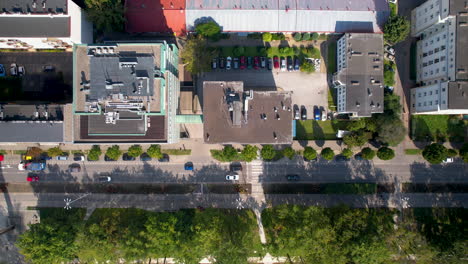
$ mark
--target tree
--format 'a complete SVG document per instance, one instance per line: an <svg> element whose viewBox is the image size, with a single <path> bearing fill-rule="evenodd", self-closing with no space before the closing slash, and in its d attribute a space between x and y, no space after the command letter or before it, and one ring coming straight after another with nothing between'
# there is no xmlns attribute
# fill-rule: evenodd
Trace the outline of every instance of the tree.
<svg viewBox="0 0 468 264"><path fill-rule="evenodd" d="M125 22L125 9L121 0L85 0L86 9L85 9L88 19L93 23L97 30L102 32L123 31Z"/></svg>
<svg viewBox="0 0 468 264"><path fill-rule="evenodd" d="M272 145L264 145L261 150L261 155L262 159L267 160L267 161L272 160L276 157L277 153L277 152L273 147Z"/></svg>
<svg viewBox="0 0 468 264"><path fill-rule="evenodd" d="M347 130L352 131L357 131L365 128L366 126L366 118L362 118L357 120L348 122L347 127L346 125Z"/></svg>
<svg viewBox="0 0 468 264"><path fill-rule="evenodd" d="M306 160L313 160L317 158L317 154L316 150L311 147L307 146L304 148L303 155Z"/></svg>
<svg viewBox="0 0 468 264"><path fill-rule="evenodd" d="M119 146L118 145L114 145L110 147L107 150L105 155L109 158L113 160L118 160L122 153Z"/></svg>
<svg viewBox="0 0 468 264"><path fill-rule="evenodd" d="M28 156L32 156L30 157L36 158L40 157L42 155L43 151L41 148L35 147L31 147L27 149L26 154Z"/></svg>
<svg viewBox="0 0 468 264"><path fill-rule="evenodd" d="M382 147L378 149L377 153L377 157L382 160L390 160L394 158L395 156L394 150L387 147Z"/></svg>
<svg viewBox="0 0 468 264"><path fill-rule="evenodd" d="M439 164L444 160L447 158L448 150L442 145L436 143L432 143L432 144L425 147L422 153L423 156L429 163L434 164Z"/></svg>
<svg viewBox="0 0 468 264"><path fill-rule="evenodd" d="M344 136L343 139L344 144L351 148L354 147L360 147L367 143L367 142L369 139L369 138L368 134L361 130L360 131L354 132L351 133Z"/></svg>
<svg viewBox="0 0 468 264"><path fill-rule="evenodd" d="M47 151L47 155L51 157L55 157L63 154L63 151L59 148L61 147L52 147L54 148L49 148Z"/></svg>
<svg viewBox="0 0 468 264"><path fill-rule="evenodd" d="M313 64L306 60L305 60L301 63L300 67L300 71L303 72L307 73L311 73L315 72L315 66Z"/></svg>
<svg viewBox="0 0 468 264"><path fill-rule="evenodd" d="M225 159L230 161L234 160L237 156L237 151L234 147L227 145L229 146L224 146L223 150L222 151L222 155Z"/></svg>
<svg viewBox="0 0 468 264"><path fill-rule="evenodd" d="M148 149L146 153L152 158L154 158L159 159L163 157L163 154L162 154L160 145L154 144L152 144Z"/></svg>
<svg viewBox="0 0 468 264"><path fill-rule="evenodd" d="M286 157L290 159L291 160L293 159L296 153L293 148L289 146L289 147L284 148L282 152L284 157Z"/></svg>
<svg viewBox="0 0 468 264"><path fill-rule="evenodd" d="M447 156L450 157L456 157L458 155L458 151L455 149L448 149L447 152Z"/></svg>
<svg viewBox="0 0 468 264"><path fill-rule="evenodd" d="M295 41L301 41L302 37L302 34L300 33L295 33L294 36L293 35Z"/></svg>
<svg viewBox="0 0 468 264"><path fill-rule="evenodd" d="M332 160L334 158L335 154L333 150L331 148L327 147L323 149L322 148L321 155L322 157L327 160Z"/></svg>
<svg viewBox="0 0 468 264"><path fill-rule="evenodd" d="M89 153L88 154L88 160L92 161L96 161L99 160L100 156L101 156L102 152L99 145L93 145Z"/></svg>
<svg viewBox="0 0 468 264"><path fill-rule="evenodd" d="M459 152L460 157L464 160L464 162L468 163L468 143L465 143L462 147Z"/></svg>
<svg viewBox="0 0 468 264"><path fill-rule="evenodd" d="M372 160L375 156L376 154L374 150L368 147L364 148L361 151L362 158L369 160Z"/></svg>
<svg viewBox="0 0 468 264"><path fill-rule="evenodd" d="M127 152L130 157L136 157L134 158L141 156L139 155L143 154L143 152L142 147L139 145L135 145L131 146L128 150L128 152Z"/></svg>
<svg viewBox="0 0 468 264"><path fill-rule="evenodd" d="M353 155L353 151L351 149L347 148L346 148L342 151L341 155L347 158L348 159L350 159Z"/></svg>
<svg viewBox="0 0 468 264"><path fill-rule="evenodd" d="M400 102L400 96L393 94L387 93L389 94L385 94L384 99L384 113L387 115L396 116L396 117L400 115L402 110L402 106Z"/></svg>
<svg viewBox="0 0 468 264"><path fill-rule="evenodd" d="M258 147L250 145L245 145L241 153L241 156L242 160L249 162L250 162L255 159L257 159Z"/></svg>
<svg viewBox="0 0 468 264"><path fill-rule="evenodd" d="M211 64L212 60L216 57L219 52L217 49L211 48L208 46L206 41L203 37L199 36L195 36L188 39L184 48L181 52L180 57L181 61L185 64L185 68L191 73L195 75L203 72L207 72L211 70Z"/></svg>
<svg viewBox="0 0 468 264"><path fill-rule="evenodd" d="M266 32L262 34L262 38L264 42L270 42L272 39L272 34L268 32Z"/></svg>
<svg viewBox="0 0 468 264"><path fill-rule="evenodd" d="M314 40L318 40L319 38L319 34L315 32L313 34L312 32L311 39Z"/></svg>
<svg viewBox="0 0 468 264"><path fill-rule="evenodd" d="M307 32L302 35L302 39L303 41L307 41L310 40L311 36L310 33Z"/></svg>
<svg viewBox="0 0 468 264"><path fill-rule="evenodd" d="M395 74L394 67L394 63L391 61L385 60L384 63L384 85L389 86L393 86L395 83L395 77L394 79Z"/></svg>
<svg viewBox="0 0 468 264"><path fill-rule="evenodd" d="M211 39L215 39L216 38L220 35L221 29L219 25L216 22L212 21L207 21L209 22L199 23L195 26L195 32L200 35L207 38Z"/></svg>
<svg viewBox="0 0 468 264"><path fill-rule="evenodd" d="M410 24L408 20L401 16L396 15L398 16L391 16L388 20L386 24L384 26L384 40L389 43L389 44L394 45L406 39L406 38L410 31Z"/></svg>
<svg viewBox="0 0 468 264"><path fill-rule="evenodd" d="M379 115L376 121L377 123L377 132L376 130L377 135L376 139L391 146L395 146L399 144L399 143L403 141L406 135L406 129L404 126L402 121L397 117L393 116Z"/></svg>

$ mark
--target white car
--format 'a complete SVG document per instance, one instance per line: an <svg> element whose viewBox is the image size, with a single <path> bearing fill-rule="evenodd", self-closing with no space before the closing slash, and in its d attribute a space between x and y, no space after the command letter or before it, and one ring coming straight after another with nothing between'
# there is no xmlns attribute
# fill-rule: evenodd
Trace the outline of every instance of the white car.
<svg viewBox="0 0 468 264"><path fill-rule="evenodd" d="M326 121L327 119L327 114L325 110L322 110L322 115L321 119L322 121Z"/></svg>
<svg viewBox="0 0 468 264"><path fill-rule="evenodd" d="M228 174L230 175L226 175L226 180L230 181L234 181L239 180L239 175L237 174Z"/></svg>
<svg viewBox="0 0 468 264"><path fill-rule="evenodd" d="M442 163L446 164L447 163L453 163L454 161L455 160L451 157L447 157L445 160L444 159Z"/></svg>
<svg viewBox="0 0 468 264"><path fill-rule="evenodd" d="M10 72L11 76L16 76L18 75L18 71L17 66L15 63L12 63L10 67Z"/></svg>
<svg viewBox="0 0 468 264"><path fill-rule="evenodd" d="M226 70L230 70L231 69L232 59L231 57L227 57L226 64Z"/></svg>
<svg viewBox="0 0 468 264"><path fill-rule="evenodd" d="M23 171L26 169L26 164L25 164L22 162L21 161L18 165L18 170Z"/></svg>
<svg viewBox="0 0 468 264"><path fill-rule="evenodd" d="M287 67L286 62L286 60L283 56L281 59L281 63L280 67L281 71L286 71Z"/></svg>

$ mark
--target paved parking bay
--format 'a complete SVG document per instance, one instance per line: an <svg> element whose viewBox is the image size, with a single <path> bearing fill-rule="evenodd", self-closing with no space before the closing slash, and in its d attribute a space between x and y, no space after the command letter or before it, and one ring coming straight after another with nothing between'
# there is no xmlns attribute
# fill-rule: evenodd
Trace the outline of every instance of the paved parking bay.
<svg viewBox="0 0 468 264"><path fill-rule="evenodd" d="M199 79L197 85L198 93L202 95L202 88L203 81L244 81L244 88L263 89L273 89L277 88L286 91L292 91L292 104L297 104L300 108L303 104L307 110L308 118L311 120L314 106L322 106L327 110L327 91L328 87L326 73L320 73L306 74L298 71L294 72L284 72L274 69L273 71L248 69L242 70L233 70L217 70L202 74ZM202 100L202 96L199 98Z"/></svg>

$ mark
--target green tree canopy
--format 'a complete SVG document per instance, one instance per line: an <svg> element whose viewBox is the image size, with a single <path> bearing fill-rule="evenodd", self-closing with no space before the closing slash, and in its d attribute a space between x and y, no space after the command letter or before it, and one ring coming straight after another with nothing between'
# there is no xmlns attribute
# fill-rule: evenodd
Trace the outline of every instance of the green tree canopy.
<svg viewBox="0 0 468 264"><path fill-rule="evenodd" d="M295 33L294 36L293 35L295 41L301 41L302 37L302 34L300 33Z"/></svg>
<svg viewBox="0 0 468 264"><path fill-rule="evenodd" d="M398 116L400 115L402 110L402 106L400 102L400 96L399 96L395 94L386 94L384 97L384 113L387 115L400 117Z"/></svg>
<svg viewBox="0 0 468 264"><path fill-rule="evenodd" d="M88 19L93 23L97 30L102 32L123 31L125 22L125 9L121 0L85 0L86 9L85 9Z"/></svg>
<svg viewBox="0 0 468 264"><path fill-rule="evenodd" d="M458 155L458 151L455 149L448 149L447 152L447 156L450 157L456 157Z"/></svg>
<svg viewBox="0 0 468 264"><path fill-rule="evenodd" d="M180 60L185 64L185 68L191 73L195 75L203 72L207 72L211 70L211 63L213 59L217 56L219 52L217 49L211 48L207 45L207 41L203 37L199 36L193 36L188 39L185 45L180 54Z"/></svg>
<svg viewBox="0 0 468 264"><path fill-rule="evenodd" d="M291 160L293 159L296 154L296 153L292 147L289 146L287 147L282 150L283 156L289 158Z"/></svg>
<svg viewBox="0 0 468 264"><path fill-rule="evenodd" d="M317 154L316 150L309 146L306 146L304 149L303 154L304 158L308 160L313 160L317 158Z"/></svg>
<svg viewBox="0 0 468 264"><path fill-rule="evenodd" d="M368 147L364 148L361 151L362 158L369 160L372 160L375 156L376 154L374 150Z"/></svg>
<svg viewBox="0 0 468 264"><path fill-rule="evenodd" d="M447 148L445 148L445 146L435 143L432 144L425 147L422 153L423 156L429 163L434 164L439 164L444 160L447 158Z"/></svg>
<svg viewBox="0 0 468 264"><path fill-rule="evenodd" d="M102 154L102 152L99 145L93 145L89 153L88 154L88 160L95 161L99 160L99 159Z"/></svg>
<svg viewBox="0 0 468 264"><path fill-rule="evenodd" d="M63 154L63 150L59 149L61 148L57 146L58 147L49 148L47 151L47 155L51 157L55 157Z"/></svg>
<svg viewBox="0 0 468 264"><path fill-rule="evenodd" d="M459 152L460 157L465 161L463 162L467 162L468 164L468 143L465 143L462 147Z"/></svg>
<svg viewBox="0 0 468 264"><path fill-rule="evenodd" d="M350 131L358 131L365 128L366 126L366 118L360 118L360 119L353 121L348 122L347 126L346 124L346 129Z"/></svg>
<svg viewBox="0 0 468 264"><path fill-rule="evenodd" d="M389 43L389 44L394 45L406 39L410 31L410 23L406 18L396 15L398 16L391 16L388 20L386 24L384 26L384 40Z"/></svg>
<svg viewBox="0 0 468 264"><path fill-rule="evenodd" d="M300 71L306 73L311 73L315 72L315 66L313 64L306 60L305 60L301 63L300 67Z"/></svg>
<svg viewBox="0 0 468 264"><path fill-rule="evenodd" d="M332 160L334 158L335 154L333 150L331 148L327 147L323 149L322 148L321 155L322 157L327 160Z"/></svg>
<svg viewBox="0 0 468 264"><path fill-rule="evenodd" d="M136 157L134 158L141 156L139 155L143 154L143 152L142 147L139 145L135 145L131 146L128 150L128 152L127 152L130 157Z"/></svg>
<svg viewBox="0 0 468 264"><path fill-rule="evenodd" d="M154 144L153 143L148 149L146 153L152 158L154 158L159 159L163 157L163 154L162 154L160 145Z"/></svg>
<svg viewBox="0 0 468 264"><path fill-rule="evenodd" d="M318 40L319 38L319 34L315 32L313 34L312 32L311 39L314 40Z"/></svg>
<svg viewBox="0 0 468 264"><path fill-rule="evenodd" d="M311 37L310 33L307 32L302 35L302 39L303 41L307 41L311 39Z"/></svg>
<svg viewBox="0 0 468 264"><path fill-rule="evenodd" d="M122 155L122 151L121 151L119 146L118 145L114 145L110 147L109 147L106 152L106 156L111 159L114 160L118 160L121 155Z"/></svg>
<svg viewBox="0 0 468 264"><path fill-rule="evenodd" d="M200 23L195 26L195 32L200 35L204 37L209 38L211 39L216 38L220 35L221 31L221 29L219 25L216 22L212 21L207 21L209 22Z"/></svg>
<svg viewBox="0 0 468 264"><path fill-rule="evenodd" d="M264 145L261 150L261 155L262 159L267 160L267 161L272 160L276 157L277 153L277 152L272 145Z"/></svg>
<svg viewBox="0 0 468 264"><path fill-rule="evenodd" d="M264 42L270 42L272 39L272 34L268 32L266 32L262 34L262 38Z"/></svg>
<svg viewBox="0 0 468 264"><path fill-rule="evenodd" d="M351 149L347 148L346 148L342 151L341 155L349 159L350 158L353 156L353 151Z"/></svg>
<svg viewBox="0 0 468 264"><path fill-rule="evenodd" d="M395 153L393 149L386 147L382 147L378 149L377 153L377 157L382 160L390 160L394 158L395 157Z"/></svg>
<svg viewBox="0 0 468 264"><path fill-rule="evenodd" d="M363 131L361 130L357 131L355 131L351 133L344 136L343 139L343 143L347 145L347 146L351 148L354 147L358 147L362 146L367 143L369 139L369 135Z"/></svg>
<svg viewBox="0 0 468 264"><path fill-rule="evenodd" d="M241 156L242 160L249 162L250 162L258 157L257 152L258 154L258 147L250 145L245 145L241 153Z"/></svg>
<svg viewBox="0 0 468 264"><path fill-rule="evenodd" d="M391 146L395 146L402 142L406 135L406 129L404 126L402 121L398 117L392 116L380 115L377 119L377 133L378 135L376 139Z"/></svg>

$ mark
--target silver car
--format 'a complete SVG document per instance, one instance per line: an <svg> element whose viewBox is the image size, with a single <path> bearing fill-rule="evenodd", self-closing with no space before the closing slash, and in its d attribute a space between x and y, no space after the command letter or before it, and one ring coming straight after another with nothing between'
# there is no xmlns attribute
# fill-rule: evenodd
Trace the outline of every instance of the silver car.
<svg viewBox="0 0 468 264"><path fill-rule="evenodd" d="M230 70L231 69L232 59L231 57L227 57L226 64L226 70Z"/></svg>

